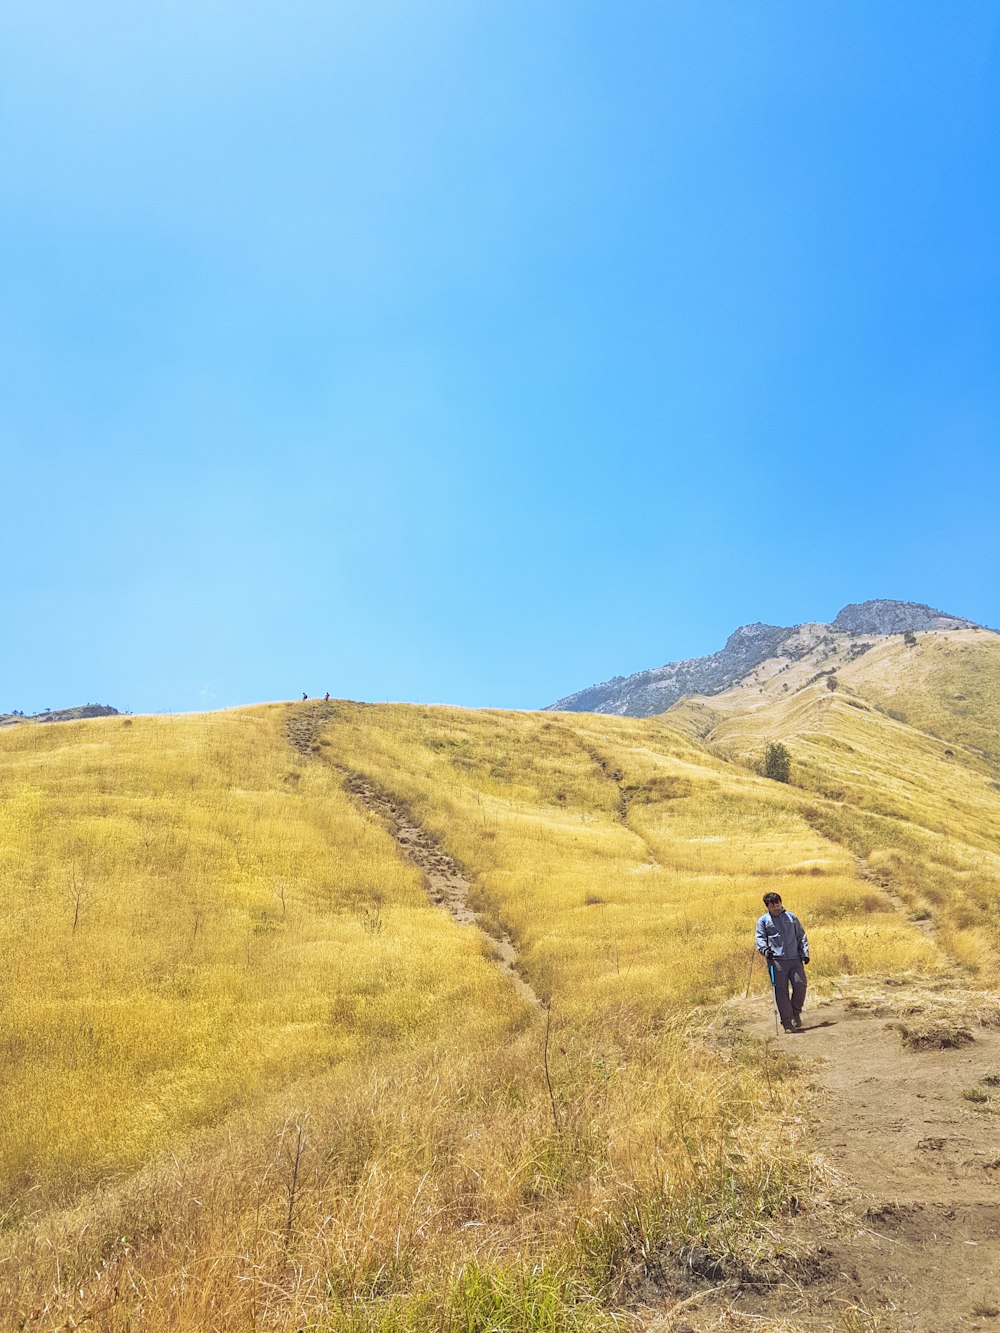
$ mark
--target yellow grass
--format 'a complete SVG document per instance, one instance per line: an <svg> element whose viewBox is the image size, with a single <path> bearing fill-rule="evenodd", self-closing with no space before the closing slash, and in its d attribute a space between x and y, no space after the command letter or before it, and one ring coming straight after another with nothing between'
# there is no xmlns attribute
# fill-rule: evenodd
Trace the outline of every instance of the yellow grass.
<svg viewBox="0 0 1000 1333"><path fill-rule="evenodd" d="M5 1073L0 1098L0 1179L5 1207L99 1178L110 1167L136 1166L170 1145L179 1130L211 1122L298 1074L339 1064L369 1042L432 1036L461 1014L472 1042L508 1031L519 1008L472 940L430 911L417 874L400 863L386 835L358 812L328 769L300 762L284 743L278 712L9 728L0 733L4 797L0 805L0 868L6 897L0 927L4 982L0 1027Z"/></svg>
<svg viewBox="0 0 1000 1333"><path fill-rule="evenodd" d="M695 1241L750 1266L768 1259L766 1218L806 1187L806 1161L774 1053L708 1037L697 1011L745 988L761 894L775 887L810 928L816 982L844 973L939 969L939 950L859 869L853 837L836 819L898 819L817 791L842 779L822 734L796 761L816 766L810 791L780 786L715 755L668 721L336 704L309 760L286 744L284 706L194 717L117 719L0 730L0 866L7 910L0 926L6 987L0 1021L8 1074L0 1094L0 1174L6 1184L0 1324L63 1328L73 1319L111 1330L602 1328L644 1282L668 1276L680 1246ZM488 938L436 909L383 827L342 790L342 768L361 772L401 798L465 868L481 919L510 931L530 983L551 1005L551 1030L490 963ZM944 819L928 779L905 796L926 840ZM792 1145L777 1171L756 1147L779 1124ZM950 893L968 844L947 839L939 862ZM981 809L956 780L952 795L976 829Z"/></svg>

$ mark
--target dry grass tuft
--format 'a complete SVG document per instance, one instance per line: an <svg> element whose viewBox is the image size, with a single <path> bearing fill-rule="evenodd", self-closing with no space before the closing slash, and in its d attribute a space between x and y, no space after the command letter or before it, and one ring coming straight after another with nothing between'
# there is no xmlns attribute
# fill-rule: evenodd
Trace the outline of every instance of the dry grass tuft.
<svg viewBox="0 0 1000 1333"><path fill-rule="evenodd" d="M945 990L941 982L931 983L912 977L853 979L836 984L835 990L844 998L846 1008L878 1017L894 1017L890 1026L899 1031L904 1048L915 1051L964 1047L973 1042L978 1029L1000 1027L1000 998L989 993L966 988Z"/></svg>
<svg viewBox="0 0 1000 1333"><path fill-rule="evenodd" d="M906 1049L915 1051L958 1048L971 1044L974 1040L974 1035L968 1028L938 1019L931 1019L921 1023L905 1022L901 1021L893 1025L900 1033L903 1045Z"/></svg>

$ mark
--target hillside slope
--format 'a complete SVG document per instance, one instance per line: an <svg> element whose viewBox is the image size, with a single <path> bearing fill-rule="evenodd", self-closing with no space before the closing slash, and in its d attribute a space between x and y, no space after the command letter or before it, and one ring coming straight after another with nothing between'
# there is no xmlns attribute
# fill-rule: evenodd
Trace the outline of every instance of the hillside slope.
<svg viewBox="0 0 1000 1333"><path fill-rule="evenodd" d="M840 840L861 858L864 869L901 896L915 917L932 920L954 954L995 980L1000 931L1000 636L973 630L919 634L912 644L896 637L875 643L869 651L812 679L781 663L769 663L743 685L709 699L688 698L674 707L667 717L714 752L750 764L758 761L768 740L784 743L793 757L792 784L824 800L811 817L816 828Z"/></svg>
<svg viewBox="0 0 1000 1333"><path fill-rule="evenodd" d="M21 713L0 714L0 727L28 723L43 723L67 721L76 721L91 718L120 715L118 710L109 705L88 704L56 710L48 709L39 713L28 715Z"/></svg>
<svg viewBox="0 0 1000 1333"><path fill-rule="evenodd" d="M766 1044L721 1041L704 1016L748 984L751 932L764 888L776 888L810 924L813 986L890 971L946 982L957 964L993 976L992 925L975 906L995 862L1000 797L982 729L977 750L935 738L883 712L854 686L784 688L794 668L731 699L691 701L663 720L311 702L180 718L112 718L0 732L0 868L8 894L0 937L6 984L0 1026L6 1076L0 1095L0 1178L5 1182L0 1325L62 1327L88 1322L109 1330L296 1328L374 1333L480 1327L606 1329L627 1306L689 1290L694 1252L765 1283L778 1261L773 1224L811 1190L807 1145L791 1070ZM743 762L778 725L794 751L797 786L767 782ZM931 637L906 706L931 709L940 680ZM788 1146L777 1166L756 1149L778 1118ZM991 697L989 649L973 658L983 701ZM528 990L494 961L506 937ZM444 911L449 885L466 896L467 918ZM938 932L917 919L927 902Z"/></svg>

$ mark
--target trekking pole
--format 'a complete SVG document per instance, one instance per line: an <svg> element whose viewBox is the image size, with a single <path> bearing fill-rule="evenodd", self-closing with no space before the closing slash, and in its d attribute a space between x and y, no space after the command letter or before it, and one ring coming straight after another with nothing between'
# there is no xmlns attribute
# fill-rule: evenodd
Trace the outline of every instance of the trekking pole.
<svg viewBox="0 0 1000 1333"><path fill-rule="evenodd" d="M751 958L750 969L748 977L748 983L745 998L749 998L751 982L752 981L753 969L757 954L756 948L753 948L751 952Z"/></svg>
<svg viewBox="0 0 1000 1333"><path fill-rule="evenodd" d="M769 960L769 971L772 988L772 994L774 1003L775 1023L775 1036L777 1037L778 1033L779 1017L778 1003L777 1001L775 976L773 964L773 960Z"/></svg>

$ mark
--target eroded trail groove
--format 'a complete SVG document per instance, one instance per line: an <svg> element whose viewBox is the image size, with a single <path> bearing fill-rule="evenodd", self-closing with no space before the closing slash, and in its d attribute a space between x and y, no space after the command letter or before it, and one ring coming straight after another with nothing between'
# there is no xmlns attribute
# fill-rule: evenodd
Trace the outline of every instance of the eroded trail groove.
<svg viewBox="0 0 1000 1333"><path fill-rule="evenodd" d="M901 896L894 890L888 877L872 869L864 856L855 854L859 877L877 886L881 893L889 900L893 908L924 933L927 937L936 940L936 928L932 919L915 917Z"/></svg>
<svg viewBox="0 0 1000 1333"><path fill-rule="evenodd" d="M434 836L418 824L402 803L360 774L342 768L345 788L386 824L404 856L423 873L431 901L446 909L460 925L479 929L488 937L493 960L524 998L534 1005L542 1008L542 1001L520 972L517 950L506 932L495 933L488 930L469 903L470 884L455 860L442 850Z"/></svg>
<svg viewBox="0 0 1000 1333"><path fill-rule="evenodd" d="M459 925L479 930L488 940L490 957L524 999L538 1008L544 1008L543 1002L521 973L519 957L514 943L506 932L490 929L470 904L470 883L455 859L442 849L436 837L419 823L401 800L361 773L330 763L342 777L345 789L384 824L395 840L403 857L421 871L431 901L448 912ZM296 707L289 717L286 732L290 744L306 758L324 760L319 742L319 727L334 714L332 707L320 701L309 707Z"/></svg>
<svg viewBox="0 0 1000 1333"><path fill-rule="evenodd" d="M659 868L659 862L654 850L646 838L629 824L629 814L632 798L632 790L625 783L625 774L619 769L615 768L597 748L581 741L581 747L600 771L603 777L613 785L617 792L616 820L645 846L649 863L645 868Z"/></svg>

